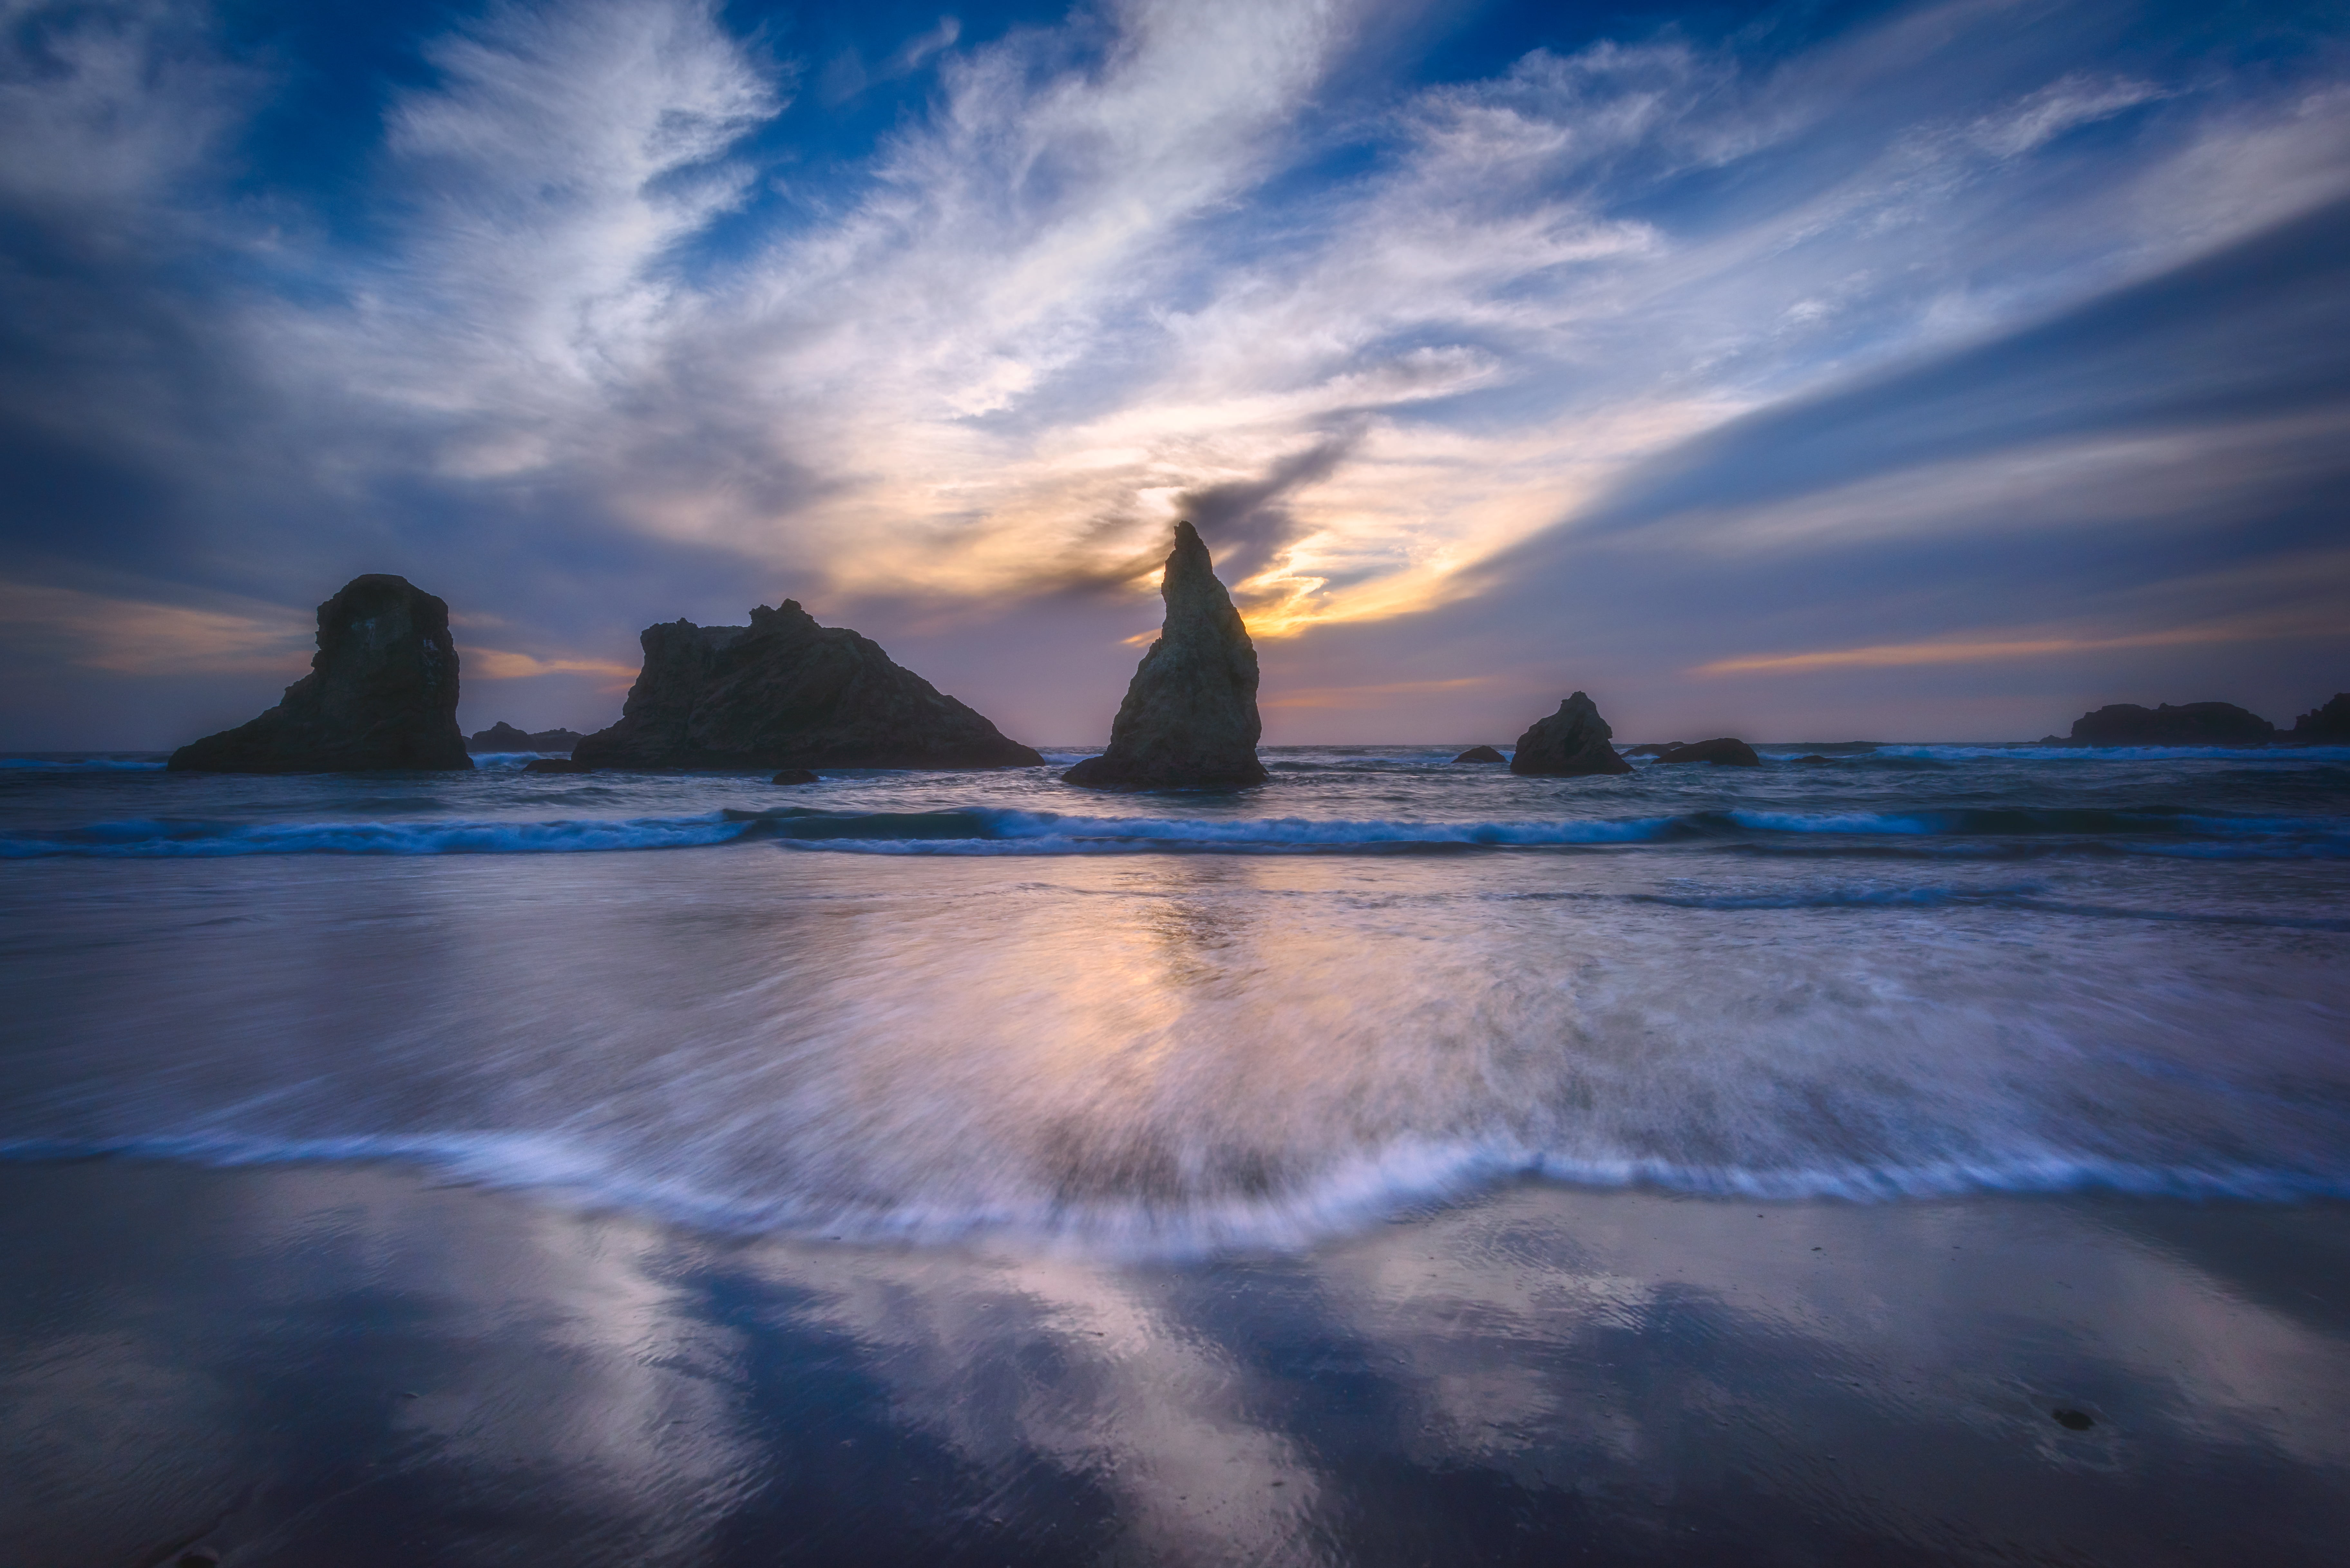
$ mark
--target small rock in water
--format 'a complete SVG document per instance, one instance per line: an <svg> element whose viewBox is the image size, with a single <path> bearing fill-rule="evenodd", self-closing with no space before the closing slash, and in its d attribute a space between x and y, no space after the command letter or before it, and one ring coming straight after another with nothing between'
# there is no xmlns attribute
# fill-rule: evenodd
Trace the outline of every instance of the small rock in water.
<svg viewBox="0 0 2350 1568"><path fill-rule="evenodd" d="M596 771L592 765L561 758L536 758L525 763L523 771L531 774L588 774Z"/></svg>
<svg viewBox="0 0 2350 1568"><path fill-rule="evenodd" d="M1818 753L1811 753L1793 759L1794 765L1831 765L1834 759Z"/></svg>
<svg viewBox="0 0 2350 1568"><path fill-rule="evenodd" d="M1736 738L1722 737L1675 746L1660 753L1656 760L1660 764L1671 764L1701 763L1729 766L1759 767L1762 760L1750 745Z"/></svg>
<svg viewBox="0 0 2350 1568"><path fill-rule="evenodd" d="M2060 1407L2052 1411L2053 1417L2062 1426L2070 1430L2078 1431L2089 1429L2095 1424L2093 1417L2084 1411L2068 1407Z"/></svg>
<svg viewBox="0 0 2350 1568"><path fill-rule="evenodd" d="M1510 766L1519 775L1564 776L1629 774L1632 766L1617 755L1611 743L1612 731L1585 691L1577 691L1561 703L1558 711L1535 722L1519 738Z"/></svg>
<svg viewBox="0 0 2350 1568"><path fill-rule="evenodd" d="M819 782L819 777L815 772L806 769L788 768L777 772L770 781L773 785L802 785Z"/></svg>
<svg viewBox="0 0 2350 1568"><path fill-rule="evenodd" d="M1503 763L1509 760L1500 751L1490 745L1478 745L1463 752L1451 760L1456 763Z"/></svg>

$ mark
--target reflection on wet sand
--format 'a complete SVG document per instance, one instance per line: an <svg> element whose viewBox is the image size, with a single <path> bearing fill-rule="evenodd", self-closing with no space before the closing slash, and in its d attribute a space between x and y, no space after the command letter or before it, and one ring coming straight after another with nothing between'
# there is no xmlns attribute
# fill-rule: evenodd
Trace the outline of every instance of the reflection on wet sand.
<svg viewBox="0 0 2350 1568"><path fill-rule="evenodd" d="M357 1166L209 1171L130 1161L0 1168L0 1241L19 1273L0 1302L0 1562L134 1564L198 1537L234 1563L1408 1563L1594 1561L2322 1563L2350 1520L2350 1354L2342 1282L2350 1212L2008 1198L1893 1206L1748 1204L1524 1185L1305 1253L1153 1266L1048 1254L725 1240Z"/></svg>

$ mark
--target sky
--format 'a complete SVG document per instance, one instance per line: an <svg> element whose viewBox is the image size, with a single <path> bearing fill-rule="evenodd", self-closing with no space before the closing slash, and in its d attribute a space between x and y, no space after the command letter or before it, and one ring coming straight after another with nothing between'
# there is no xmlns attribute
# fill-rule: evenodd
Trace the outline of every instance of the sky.
<svg viewBox="0 0 2350 1568"><path fill-rule="evenodd" d="M2337 0L1542 5L1380 0L1134 0L961 7L666 1L0 4L0 746L167 747L253 716L307 665L317 604L359 572L395 571L450 602L464 671L462 723L598 728L616 718L649 623L743 624L749 606L795 597L1040 746L1097 743L1159 620L1155 572L1179 516L1201 527L1258 641L1266 742L1507 742L1582 688L1626 738L2033 739L2106 701L2236 701L2282 723L2350 684L2350 20Z"/></svg>

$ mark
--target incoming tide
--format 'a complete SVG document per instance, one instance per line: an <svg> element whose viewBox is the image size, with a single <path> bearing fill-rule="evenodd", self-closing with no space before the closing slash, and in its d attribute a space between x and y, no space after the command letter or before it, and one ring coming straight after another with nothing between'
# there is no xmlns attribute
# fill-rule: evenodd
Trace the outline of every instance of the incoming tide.
<svg viewBox="0 0 2350 1568"><path fill-rule="evenodd" d="M1654 766L1617 779L1539 780L1448 762L1456 747L1268 748L1272 784L1238 794L1098 794L1061 785L1053 768L976 774L847 773L787 790L751 775L527 775L521 756L485 757L473 775L170 776L154 757L17 756L0 763L0 1014L13 1079L0 1104L0 1153L23 1161L115 1155L210 1163L381 1160L731 1231L1064 1249L1142 1258L1297 1245L1523 1179L1698 1194L1863 1199L2088 1189L2279 1202L2350 1191L2350 749L2209 751L1891 745L1765 748L1761 770Z"/></svg>

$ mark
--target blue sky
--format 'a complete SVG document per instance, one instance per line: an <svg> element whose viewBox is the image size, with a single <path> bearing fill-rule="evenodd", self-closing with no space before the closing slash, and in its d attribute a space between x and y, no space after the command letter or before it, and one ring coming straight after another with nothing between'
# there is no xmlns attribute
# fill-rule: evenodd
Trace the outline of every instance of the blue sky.
<svg viewBox="0 0 2350 1568"><path fill-rule="evenodd" d="M466 725L608 722L650 621L740 622L750 604L796 597L1038 744L1098 740L1157 618L1150 573L1175 516L1199 521L1261 640L1268 741L1504 740L1579 686L1630 736L2029 738L2102 701L2233 699L2282 721L2350 682L2350 31L2339 5L2097 4L1466 5L1245 0L962 8L576 0L565 5L0 5L0 639L18 675L0 696L0 744L168 745L251 715L305 664L312 607L356 572L396 570L451 601L465 657Z"/></svg>

